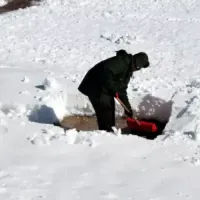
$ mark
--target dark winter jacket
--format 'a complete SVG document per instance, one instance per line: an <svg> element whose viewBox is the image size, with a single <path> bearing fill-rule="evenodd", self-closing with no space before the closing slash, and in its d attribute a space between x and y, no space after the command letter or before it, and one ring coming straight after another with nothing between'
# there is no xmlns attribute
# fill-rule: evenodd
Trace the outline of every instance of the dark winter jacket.
<svg viewBox="0 0 200 200"><path fill-rule="evenodd" d="M143 62L141 59L137 60L133 55L129 54L124 50L121 50L117 52L116 56L107 59L97 64L87 72L79 87L78 86L79 91L87 96L93 97L97 97L97 98L101 96L101 94L106 94L114 97L116 93L118 93L120 98L127 108L131 111L131 107L127 96L127 91L128 84L133 73L133 63L134 63L138 62L138 66L142 64L146 66L148 64L145 56L145 60Z"/></svg>

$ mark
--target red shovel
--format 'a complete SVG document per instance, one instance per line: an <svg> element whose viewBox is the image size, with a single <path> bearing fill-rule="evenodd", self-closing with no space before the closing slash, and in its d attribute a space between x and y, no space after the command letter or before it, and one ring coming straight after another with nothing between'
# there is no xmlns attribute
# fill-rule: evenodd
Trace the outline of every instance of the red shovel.
<svg viewBox="0 0 200 200"><path fill-rule="evenodd" d="M127 119L126 119L128 127L132 129L132 131L143 132L150 132L154 133L158 131L158 129L156 125L156 124L149 122L144 121L135 119L136 118L127 117ZM116 94L116 98L121 105L126 111L130 113L130 111L128 109L119 98L118 94Z"/></svg>

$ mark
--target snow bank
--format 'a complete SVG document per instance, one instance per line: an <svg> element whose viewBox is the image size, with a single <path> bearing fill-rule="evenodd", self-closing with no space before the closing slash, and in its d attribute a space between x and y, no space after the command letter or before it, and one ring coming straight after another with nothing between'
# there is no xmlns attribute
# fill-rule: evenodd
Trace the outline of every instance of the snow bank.
<svg viewBox="0 0 200 200"><path fill-rule="evenodd" d="M104 143L104 140L116 140L120 138L123 138L121 134L120 130L114 129L114 133L112 134L105 131L78 131L74 129L62 129L55 126L50 126L46 125L46 126L41 129L41 130L31 134L29 134L27 138L30 143L34 145L44 146L52 144L56 142L60 142L65 144L76 145L83 145L89 147L96 147Z"/></svg>

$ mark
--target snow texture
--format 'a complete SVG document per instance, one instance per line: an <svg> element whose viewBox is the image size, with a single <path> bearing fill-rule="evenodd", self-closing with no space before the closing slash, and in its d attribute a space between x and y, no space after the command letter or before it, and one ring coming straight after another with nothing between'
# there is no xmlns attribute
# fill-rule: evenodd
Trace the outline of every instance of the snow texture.
<svg viewBox="0 0 200 200"><path fill-rule="evenodd" d="M0 15L0 120L0 199L7 200L32 200L45 199L52 200L77 199L88 200L113 199L140 200L199 199L200 135L200 89L200 69L198 65L200 61L200 40L199 33L200 13L200 3L195 0L164 0L156 1L106 0L102 1L92 0L69 1L57 0L44 0L38 5ZM142 51L147 52L151 63L150 67L135 73L130 82L127 92L135 114L142 118L155 119L164 122L168 122L162 135L152 141L133 135L122 135L120 130L110 133L96 130L89 132L79 131L74 129L64 130L51 124L61 119L65 116L74 114L91 115L94 111L87 98L78 92L77 88L88 69L98 62L114 55L116 51L122 48L133 54ZM118 103L116 114L122 115L123 110ZM0 5L4 5L5 1L0 0Z"/></svg>

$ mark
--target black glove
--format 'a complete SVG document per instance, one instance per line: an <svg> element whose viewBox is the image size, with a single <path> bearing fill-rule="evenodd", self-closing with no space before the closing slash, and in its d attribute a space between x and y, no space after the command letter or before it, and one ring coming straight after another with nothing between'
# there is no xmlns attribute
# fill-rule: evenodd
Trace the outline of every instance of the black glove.
<svg viewBox="0 0 200 200"><path fill-rule="evenodd" d="M127 110L124 110L125 115L132 118L133 117L133 113L132 108L130 111L129 109L129 113Z"/></svg>

